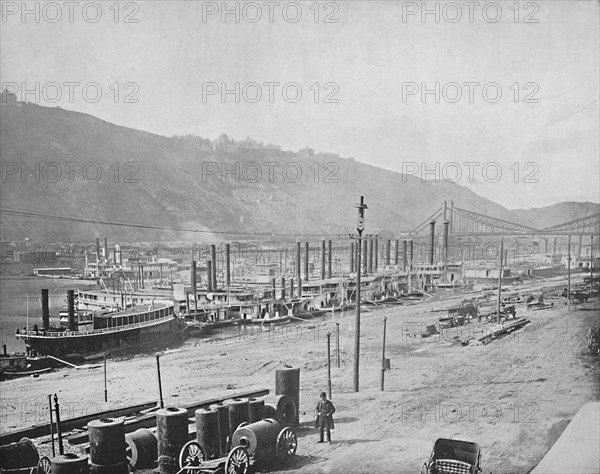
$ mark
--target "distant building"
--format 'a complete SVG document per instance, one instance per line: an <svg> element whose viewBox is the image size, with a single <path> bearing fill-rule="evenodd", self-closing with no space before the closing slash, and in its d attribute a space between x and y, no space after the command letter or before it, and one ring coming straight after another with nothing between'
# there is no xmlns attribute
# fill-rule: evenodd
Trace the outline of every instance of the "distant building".
<svg viewBox="0 0 600 474"><path fill-rule="evenodd" d="M10 92L5 88L6 89L2 92L1 101L1 105L4 106L16 106L17 104L17 98L16 94Z"/></svg>
<svg viewBox="0 0 600 474"><path fill-rule="evenodd" d="M54 250L50 250L44 249L42 250L18 250L14 252L14 261L21 263L32 263L53 262L57 262L57 252Z"/></svg>

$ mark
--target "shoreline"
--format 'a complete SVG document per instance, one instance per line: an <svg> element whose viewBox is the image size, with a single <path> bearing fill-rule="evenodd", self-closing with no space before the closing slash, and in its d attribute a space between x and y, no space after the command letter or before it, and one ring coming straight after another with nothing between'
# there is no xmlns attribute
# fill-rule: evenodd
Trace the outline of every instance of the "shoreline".
<svg viewBox="0 0 600 474"><path fill-rule="evenodd" d="M434 440L443 436L477 442L483 449L483 472L528 472L537 464L581 406L600 397L598 386L600 361L586 349L586 331L589 326L600 325L599 299L569 313L566 306L558 305L541 310L527 311L519 304L517 316L526 316L532 323L521 330L486 345L462 347L450 333L437 339L418 339L406 334L413 328L433 324L441 314L431 311L437 305L461 300L462 295L362 313L361 319L360 392L352 392L354 332L354 313L299 325L283 325L273 334L234 339L188 340L183 346L162 352L161 369L165 406L175 406L252 387L267 387L274 391L274 370L285 365L301 368L300 421L312 426L314 407L319 393L327 388L326 333L340 323L340 369L336 365L335 336L332 340L332 401L338 406L332 445L318 445L316 431L302 427L298 430L299 444L296 459L282 472L307 473L417 472L429 456ZM57 393L66 418L143 402L158 396L155 358L140 355L108 361L108 403L103 403L103 369L76 370L64 369L37 377L2 382L3 431L47 421L47 394ZM382 318L387 317L386 358L390 358L391 369L385 373L385 392L380 392Z"/></svg>

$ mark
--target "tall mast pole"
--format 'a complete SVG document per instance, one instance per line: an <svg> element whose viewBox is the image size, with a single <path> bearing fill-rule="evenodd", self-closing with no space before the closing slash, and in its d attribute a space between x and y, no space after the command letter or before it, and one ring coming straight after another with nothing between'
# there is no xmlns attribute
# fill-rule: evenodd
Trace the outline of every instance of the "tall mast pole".
<svg viewBox="0 0 600 474"><path fill-rule="evenodd" d="M361 303L360 299L361 283L361 256L362 248L361 241L364 228L364 210L368 208L364 203L364 196L361 196L360 203L355 206L358 210L357 228L358 234L358 254L357 269L356 290L357 294L356 299L355 335L354 360L354 392L359 392L359 365L360 343L360 307Z"/></svg>

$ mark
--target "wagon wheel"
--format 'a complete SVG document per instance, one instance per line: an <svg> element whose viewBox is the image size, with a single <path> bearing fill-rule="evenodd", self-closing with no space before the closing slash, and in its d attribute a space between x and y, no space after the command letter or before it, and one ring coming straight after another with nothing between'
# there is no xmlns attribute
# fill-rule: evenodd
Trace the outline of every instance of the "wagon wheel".
<svg viewBox="0 0 600 474"><path fill-rule="evenodd" d="M232 449L227 457L225 464L225 474L245 474L249 471L250 459L248 453L246 449L240 446L239 446Z"/></svg>
<svg viewBox="0 0 600 474"><path fill-rule="evenodd" d="M193 474L198 471L194 468L202 465L206 458L203 450L200 444L196 441L192 440L185 444L182 449L179 456L179 467L187 474Z"/></svg>
<svg viewBox="0 0 600 474"><path fill-rule="evenodd" d="M133 470L136 466L138 461L138 453L137 448L134 443L130 438L126 437L126 458L128 462L129 467Z"/></svg>
<svg viewBox="0 0 600 474"><path fill-rule="evenodd" d="M43 456L39 461L37 465L36 472L36 474L50 474L51 472L51 462L49 458L45 456Z"/></svg>
<svg viewBox="0 0 600 474"><path fill-rule="evenodd" d="M296 452L297 446L297 438L295 433L289 427L285 427L279 434L277 438L276 447L276 454L278 459L281 463L285 463L289 462Z"/></svg>

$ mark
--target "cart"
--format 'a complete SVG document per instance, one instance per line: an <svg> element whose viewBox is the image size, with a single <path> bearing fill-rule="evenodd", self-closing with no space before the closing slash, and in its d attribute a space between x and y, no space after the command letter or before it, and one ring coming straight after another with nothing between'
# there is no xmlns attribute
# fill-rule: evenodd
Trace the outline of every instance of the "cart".
<svg viewBox="0 0 600 474"><path fill-rule="evenodd" d="M421 470L421 474L478 474L482 471L481 466L481 450L478 444L471 442L444 438L440 438L435 441L429 461L423 464Z"/></svg>
<svg viewBox="0 0 600 474"><path fill-rule="evenodd" d="M23 438L18 442L0 446L0 474L49 474L51 471L51 463L49 458L44 456L40 457L37 449L33 442L27 438Z"/></svg>
<svg viewBox="0 0 600 474"><path fill-rule="evenodd" d="M247 474L258 459L256 448L250 445L238 445L233 447L225 458L207 459L203 448L195 439L185 444L180 453L178 474ZM280 464L286 464L292 459L296 452L297 446L297 436L291 428L285 427L278 432L274 447L274 456ZM247 423L243 423L237 428L252 427ZM279 426L275 420L267 419L271 422Z"/></svg>
<svg viewBox="0 0 600 474"><path fill-rule="evenodd" d="M51 462L49 458L44 456L39 459L36 466L27 467L11 468L0 468L0 474L51 474Z"/></svg>

